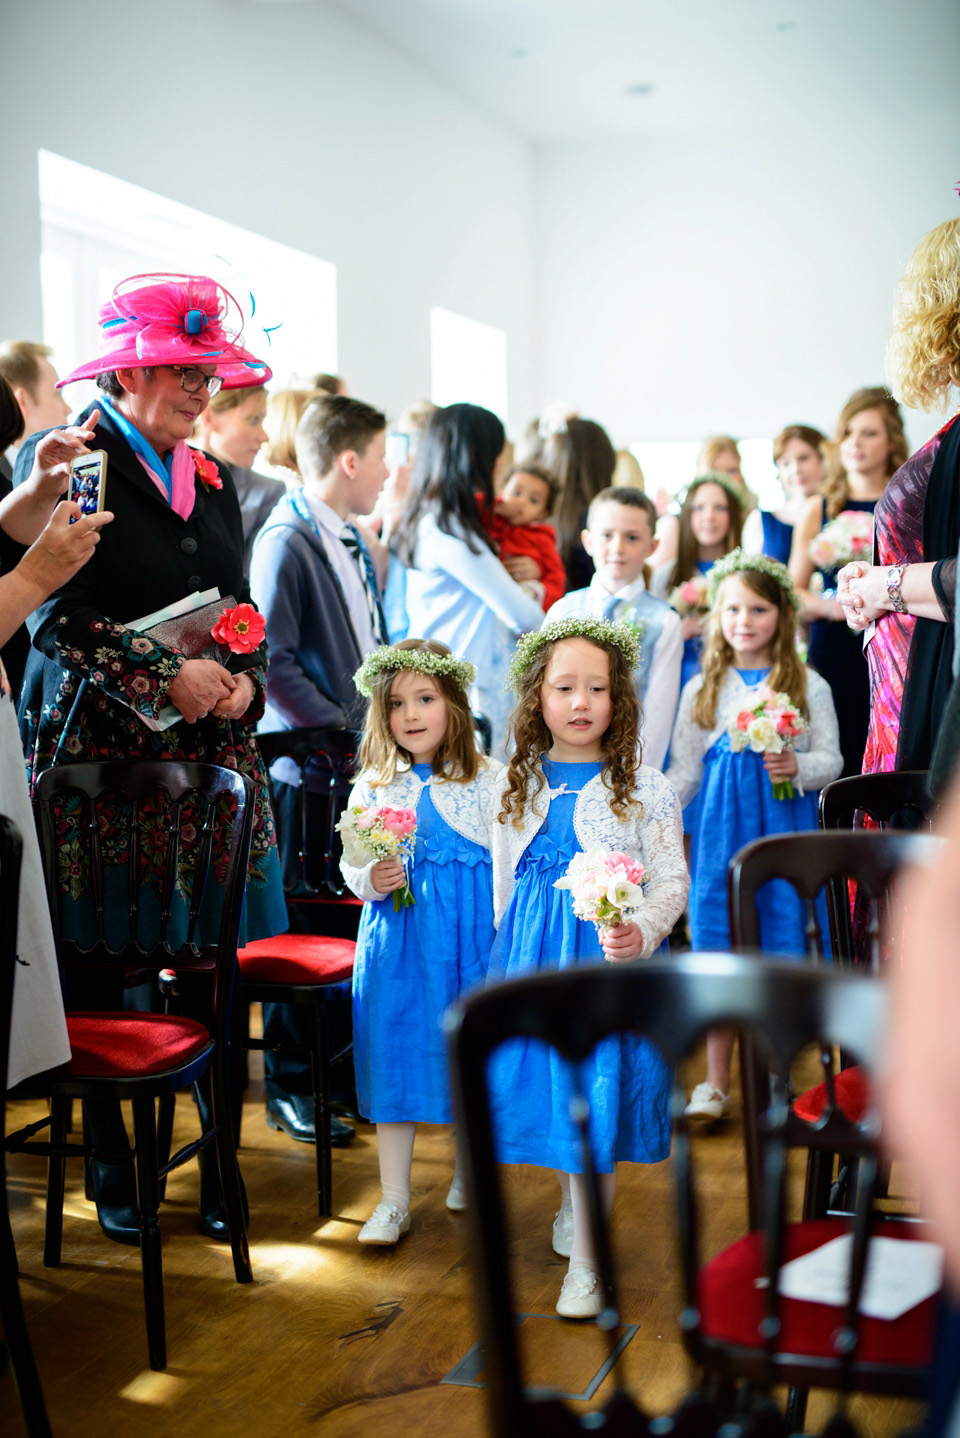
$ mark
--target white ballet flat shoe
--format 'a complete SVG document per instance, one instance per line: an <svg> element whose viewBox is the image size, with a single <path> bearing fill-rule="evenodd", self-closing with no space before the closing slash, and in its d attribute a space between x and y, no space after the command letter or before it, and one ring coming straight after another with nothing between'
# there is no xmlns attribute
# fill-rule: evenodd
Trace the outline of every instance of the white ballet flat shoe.
<svg viewBox="0 0 960 1438"><path fill-rule="evenodd" d="M411 1221L409 1212L402 1213L394 1206L381 1201L358 1233L358 1241L364 1244L382 1246L390 1246L396 1244L401 1236L405 1235L410 1229Z"/></svg>

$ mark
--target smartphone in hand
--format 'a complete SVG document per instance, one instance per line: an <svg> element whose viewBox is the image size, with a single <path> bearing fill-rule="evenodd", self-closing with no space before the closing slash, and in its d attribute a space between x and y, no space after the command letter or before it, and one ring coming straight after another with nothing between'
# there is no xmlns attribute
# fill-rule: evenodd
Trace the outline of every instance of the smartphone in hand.
<svg viewBox="0 0 960 1438"><path fill-rule="evenodd" d="M70 480L68 498L79 504L83 515L101 512L105 506L105 483L107 463L107 455L105 451L99 450L77 456L70 464Z"/></svg>

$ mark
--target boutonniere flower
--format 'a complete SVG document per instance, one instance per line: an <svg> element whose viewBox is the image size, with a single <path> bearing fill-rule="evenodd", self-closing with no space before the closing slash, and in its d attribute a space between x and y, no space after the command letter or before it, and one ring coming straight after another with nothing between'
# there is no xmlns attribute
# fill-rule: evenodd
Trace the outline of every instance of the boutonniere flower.
<svg viewBox="0 0 960 1438"><path fill-rule="evenodd" d="M216 465L202 453L196 450L191 450L191 453L197 476L205 488L219 490L223 488L223 482Z"/></svg>
<svg viewBox="0 0 960 1438"><path fill-rule="evenodd" d="M257 649L262 642L265 634L265 620L262 614L248 603L241 603L233 608L225 610L212 627L211 634L216 642L227 645L233 653L248 654Z"/></svg>

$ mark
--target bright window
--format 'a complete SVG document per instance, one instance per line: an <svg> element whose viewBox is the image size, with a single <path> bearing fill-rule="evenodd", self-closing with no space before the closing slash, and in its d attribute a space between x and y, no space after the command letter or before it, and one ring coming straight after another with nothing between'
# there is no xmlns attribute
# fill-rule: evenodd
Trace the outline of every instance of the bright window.
<svg viewBox="0 0 960 1438"><path fill-rule="evenodd" d="M505 331L435 306L431 311L431 398L439 406L468 401L494 411L507 426L507 339Z"/></svg>
<svg viewBox="0 0 960 1438"><path fill-rule="evenodd" d="M274 370L273 388L285 386L293 375L337 371L336 266L50 152L39 152L44 340L54 348L54 362L61 375L100 352L99 309L117 282L135 273L166 271L207 274L223 284L238 301L244 316L243 343ZM70 402L79 407L94 395L94 386L77 384L68 391Z"/></svg>
<svg viewBox="0 0 960 1438"><path fill-rule="evenodd" d="M646 492L653 497L662 488L671 496L679 495L696 475L696 462L701 446L700 441L669 441L657 442L639 441L628 446L640 464L644 474ZM738 441L743 476L748 487L758 498L761 508L777 508L783 499L772 457L772 441L768 439L747 439Z"/></svg>

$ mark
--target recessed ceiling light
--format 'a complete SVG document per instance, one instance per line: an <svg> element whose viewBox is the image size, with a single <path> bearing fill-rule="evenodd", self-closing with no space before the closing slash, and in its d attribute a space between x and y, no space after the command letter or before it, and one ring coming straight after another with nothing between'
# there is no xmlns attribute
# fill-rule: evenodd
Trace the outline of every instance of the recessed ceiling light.
<svg viewBox="0 0 960 1438"><path fill-rule="evenodd" d="M519 59L527 58L530 52L525 48L515 48L512 52L512 58Z"/></svg>
<svg viewBox="0 0 960 1438"><path fill-rule="evenodd" d="M654 88L653 84L648 82L640 82L628 85L625 89L625 95L632 97L642 97L651 94Z"/></svg>
<svg viewBox="0 0 960 1438"><path fill-rule="evenodd" d="M790 31L796 29L796 22L792 20L786 20L784 21L776 22L775 28L779 31L782 32Z"/></svg>

